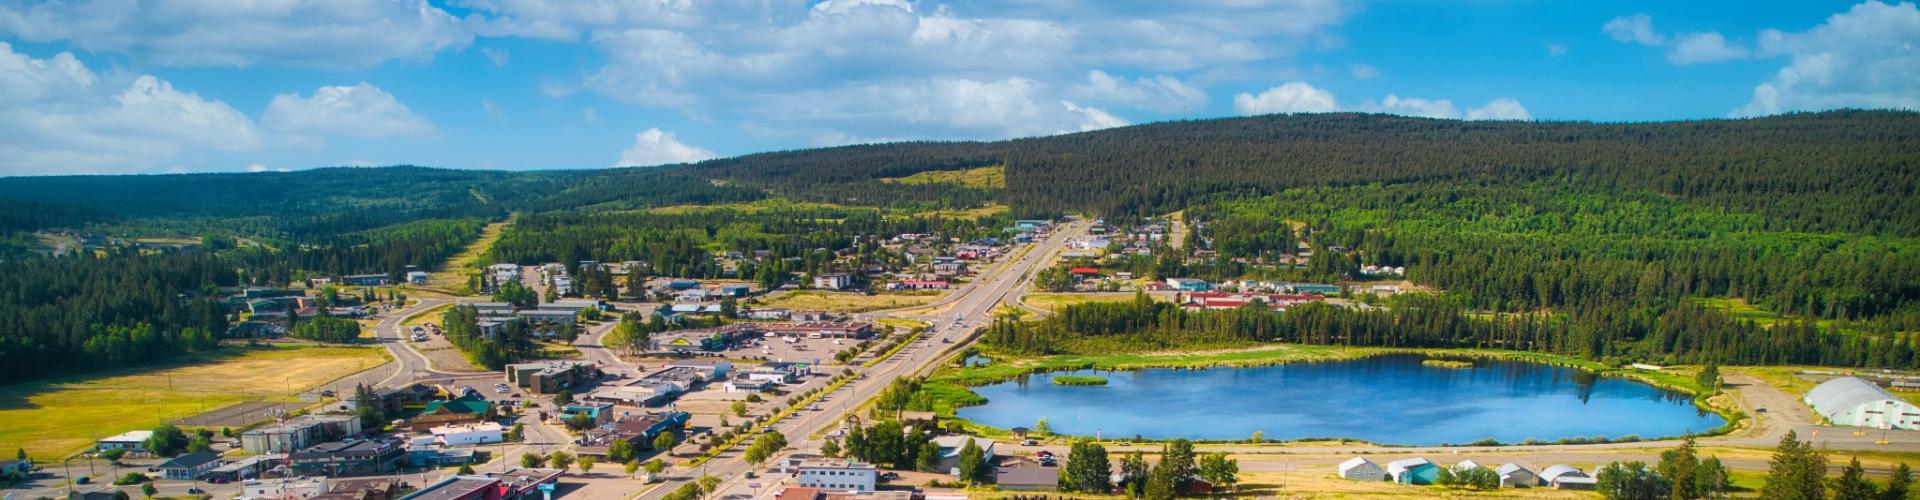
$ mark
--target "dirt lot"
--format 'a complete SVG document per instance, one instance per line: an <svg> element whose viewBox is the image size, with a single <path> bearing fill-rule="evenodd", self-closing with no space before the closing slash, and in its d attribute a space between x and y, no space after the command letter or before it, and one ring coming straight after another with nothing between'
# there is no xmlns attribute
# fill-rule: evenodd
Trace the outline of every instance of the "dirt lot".
<svg viewBox="0 0 1920 500"><path fill-rule="evenodd" d="M798 290L800 291L779 292L748 302L756 307L766 309L812 310L842 313L852 313L917 306L935 301L946 293L941 291L900 292L870 295L854 292L835 292L815 290Z"/></svg>

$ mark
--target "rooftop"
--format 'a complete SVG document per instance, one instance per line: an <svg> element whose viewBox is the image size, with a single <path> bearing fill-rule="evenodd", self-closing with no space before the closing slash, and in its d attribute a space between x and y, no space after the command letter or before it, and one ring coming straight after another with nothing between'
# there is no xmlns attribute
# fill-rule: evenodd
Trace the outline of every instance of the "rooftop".
<svg viewBox="0 0 1920 500"><path fill-rule="evenodd" d="M498 479L485 477L471 476L456 476L436 483L416 492L404 496L401 500L452 500L468 496L475 492L491 487L500 483Z"/></svg>

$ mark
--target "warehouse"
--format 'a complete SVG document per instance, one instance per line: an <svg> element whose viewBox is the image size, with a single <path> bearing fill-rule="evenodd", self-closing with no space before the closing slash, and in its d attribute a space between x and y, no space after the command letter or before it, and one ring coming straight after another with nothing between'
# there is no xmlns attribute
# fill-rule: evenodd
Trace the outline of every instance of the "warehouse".
<svg viewBox="0 0 1920 500"><path fill-rule="evenodd" d="M1843 377L1830 380L1817 386L1806 394L1804 401L1818 413L1835 425L1890 429L1920 429L1920 409L1894 396L1874 383L1856 377Z"/></svg>

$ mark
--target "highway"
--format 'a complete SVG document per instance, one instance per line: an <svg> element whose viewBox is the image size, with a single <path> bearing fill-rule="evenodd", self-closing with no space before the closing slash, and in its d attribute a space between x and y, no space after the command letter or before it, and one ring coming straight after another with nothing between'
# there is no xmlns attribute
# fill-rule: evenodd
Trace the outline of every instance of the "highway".
<svg viewBox="0 0 1920 500"><path fill-rule="evenodd" d="M865 314L862 318L902 317L932 321L935 326L923 337L888 360L863 370L864 377L827 394L822 400L823 411L802 411L776 424L775 429L787 436L794 451L818 450L821 440L809 438L838 424L846 415L877 394L896 377L923 374L937 366L938 362L970 342L975 331L990 321L995 305L1026 292L1034 270L1066 245L1068 240L1084 233L1089 226L1085 221L1073 221L1061 226L1014 261L1007 262L935 303L907 310L912 311L948 306L947 312L936 317L923 314L881 312ZM737 447L699 467L670 471L665 481L640 493L639 499L656 500L702 475L713 475L723 479L718 489L731 498L756 496L760 492L748 491L744 474L750 465L740 458L741 450ZM588 497L633 498L626 492L594 491ZM648 487L635 482L614 482L612 486ZM768 478L764 487L778 481Z"/></svg>

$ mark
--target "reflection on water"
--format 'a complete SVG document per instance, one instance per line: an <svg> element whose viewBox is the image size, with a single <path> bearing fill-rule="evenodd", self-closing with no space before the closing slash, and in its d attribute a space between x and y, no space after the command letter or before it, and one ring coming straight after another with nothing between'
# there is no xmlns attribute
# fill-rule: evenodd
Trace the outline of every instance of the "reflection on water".
<svg viewBox="0 0 1920 500"><path fill-rule="evenodd" d="M1032 375L974 389L990 401L985 405L960 409L960 417L1003 428L1029 426L1044 416L1056 432L1085 435L1244 439L1257 430L1273 440L1318 437L1350 438L1390 444L1423 445L1470 442L1488 437L1514 444L1531 438L1548 441L1573 437L1657 437L1712 430L1725 422L1717 415L1696 409L1687 396L1630 380L1600 377L1577 369L1521 362L1479 361L1473 369L1423 366L1419 356L1385 356L1353 361L1245 368L1157 369L1120 372L1075 371ZM1110 381L1104 386L1061 386L1050 383L1051 376L1068 374L1102 375Z"/></svg>

